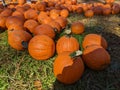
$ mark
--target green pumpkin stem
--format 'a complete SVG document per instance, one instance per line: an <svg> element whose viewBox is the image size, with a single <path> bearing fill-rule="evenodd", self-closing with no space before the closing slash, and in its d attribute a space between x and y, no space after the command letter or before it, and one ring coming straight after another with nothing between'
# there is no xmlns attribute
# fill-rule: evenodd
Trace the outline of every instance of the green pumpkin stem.
<svg viewBox="0 0 120 90"><path fill-rule="evenodd" d="M75 58L74 57L82 55L82 51L78 50L70 54L71 58Z"/></svg>
<svg viewBox="0 0 120 90"><path fill-rule="evenodd" d="M28 42L24 41L21 42L21 43L24 48L27 49L28 47Z"/></svg>

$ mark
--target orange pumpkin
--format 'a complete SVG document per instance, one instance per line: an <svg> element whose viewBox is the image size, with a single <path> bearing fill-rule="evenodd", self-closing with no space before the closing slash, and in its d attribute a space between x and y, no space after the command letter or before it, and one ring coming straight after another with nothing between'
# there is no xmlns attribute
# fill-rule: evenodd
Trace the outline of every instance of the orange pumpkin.
<svg viewBox="0 0 120 90"><path fill-rule="evenodd" d="M101 15L103 11L103 8L100 6L95 6L97 7L93 7L94 14L97 15Z"/></svg>
<svg viewBox="0 0 120 90"><path fill-rule="evenodd" d="M17 50L23 50L28 47L27 46L22 44L25 42L27 42L27 44L32 37L29 33L23 30L17 30L11 29L13 30L8 30L8 42L11 47Z"/></svg>
<svg viewBox="0 0 120 90"><path fill-rule="evenodd" d="M71 32L75 34L82 34L84 32L84 28L85 28L83 23L79 22L73 22L71 26Z"/></svg>
<svg viewBox="0 0 120 90"><path fill-rule="evenodd" d="M38 16L38 11L33 9L30 9L26 11L25 10L24 15L25 19L35 19L36 20Z"/></svg>
<svg viewBox="0 0 120 90"><path fill-rule="evenodd" d="M86 11L85 11L84 15L89 18L94 16L94 14L93 10L88 10Z"/></svg>
<svg viewBox="0 0 120 90"><path fill-rule="evenodd" d="M36 5L36 10L41 11L45 11L46 9L46 4L43 2L37 2Z"/></svg>
<svg viewBox="0 0 120 90"><path fill-rule="evenodd" d="M105 49L98 45L90 45L92 46L88 46L88 47L84 49L82 56L84 63L90 68L94 70L102 70L106 68L110 63L110 55L109 54Z"/></svg>
<svg viewBox="0 0 120 90"><path fill-rule="evenodd" d="M78 14L84 13L83 12L83 8L82 7L78 7L76 11Z"/></svg>
<svg viewBox="0 0 120 90"><path fill-rule="evenodd" d="M11 15L13 11L9 8L5 8L0 14L1 16L5 16L6 17L11 16Z"/></svg>
<svg viewBox="0 0 120 90"><path fill-rule="evenodd" d="M105 0L106 3L111 4L116 0Z"/></svg>
<svg viewBox="0 0 120 90"><path fill-rule="evenodd" d="M26 0L18 0L18 4L21 5L25 4L26 2Z"/></svg>
<svg viewBox="0 0 120 90"><path fill-rule="evenodd" d="M49 37L45 35L37 35L33 37L30 41L28 46L28 50L30 55L37 60L46 60L53 56L55 51L55 44L53 40Z"/></svg>
<svg viewBox="0 0 120 90"><path fill-rule="evenodd" d="M41 24L43 25L39 25L35 28L33 33L35 34L33 35L46 35L52 38L55 38L55 32L53 28L49 25L45 24Z"/></svg>
<svg viewBox="0 0 120 90"><path fill-rule="evenodd" d="M24 22L24 27L28 29L31 33L33 33L35 28L39 25L38 22L33 19L29 19Z"/></svg>
<svg viewBox="0 0 120 90"><path fill-rule="evenodd" d="M60 15L63 17L67 18L69 15L69 11L66 9L64 9L60 11Z"/></svg>
<svg viewBox="0 0 120 90"><path fill-rule="evenodd" d="M111 14L111 8L104 8L103 11L103 15L107 16Z"/></svg>
<svg viewBox="0 0 120 90"><path fill-rule="evenodd" d="M53 19L57 19L55 18L59 17L60 13L60 10L59 10L54 9L50 11L50 17Z"/></svg>
<svg viewBox="0 0 120 90"><path fill-rule="evenodd" d="M16 25L15 24L19 26L21 26L25 23L23 22L25 21L21 20L22 19L16 16L11 16L7 18L6 23L6 27L9 28L9 26L14 25L12 24Z"/></svg>
<svg viewBox="0 0 120 90"><path fill-rule="evenodd" d="M5 29L6 27L6 23L7 17L3 16L0 16L0 29Z"/></svg>
<svg viewBox="0 0 120 90"><path fill-rule="evenodd" d="M95 45L99 45L106 49L107 47L107 42L102 36L95 34L89 34L85 36L82 44L83 48L87 48L88 46Z"/></svg>
<svg viewBox="0 0 120 90"><path fill-rule="evenodd" d="M71 36L63 36L59 38L56 45L56 50L58 54L59 54L66 51L75 52L73 51L79 50L79 43L76 38L75 38Z"/></svg>
<svg viewBox="0 0 120 90"><path fill-rule="evenodd" d="M71 56L71 52L64 52L60 54L56 57L56 58L53 65L53 71L56 78L61 82L65 84L72 84L79 80L81 77L84 71L84 65L82 60L81 57L73 57Z"/></svg>
<svg viewBox="0 0 120 90"><path fill-rule="evenodd" d="M63 17L60 16L56 18L55 21L60 24L60 25L62 28L63 29L66 27L67 23L67 19Z"/></svg>
<svg viewBox="0 0 120 90"><path fill-rule="evenodd" d="M59 33L61 32L61 28L60 24L55 21L51 21L51 22L47 24L49 25L53 28L57 30L58 34Z"/></svg>

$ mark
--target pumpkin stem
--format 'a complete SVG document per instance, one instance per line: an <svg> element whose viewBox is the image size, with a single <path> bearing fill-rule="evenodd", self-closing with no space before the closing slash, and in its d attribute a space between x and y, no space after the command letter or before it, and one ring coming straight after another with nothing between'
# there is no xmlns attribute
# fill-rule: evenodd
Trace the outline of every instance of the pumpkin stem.
<svg viewBox="0 0 120 90"><path fill-rule="evenodd" d="M82 55L82 51L78 50L70 54L70 55L73 59L74 57Z"/></svg>
<svg viewBox="0 0 120 90"><path fill-rule="evenodd" d="M22 45L25 49L28 48L28 42L24 41L21 42Z"/></svg>

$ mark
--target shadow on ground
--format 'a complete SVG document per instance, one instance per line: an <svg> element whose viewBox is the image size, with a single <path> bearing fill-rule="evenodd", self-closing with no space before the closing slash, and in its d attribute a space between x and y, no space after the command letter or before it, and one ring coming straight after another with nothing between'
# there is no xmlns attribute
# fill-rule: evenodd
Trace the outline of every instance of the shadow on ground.
<svg viewBox="0 0 120 90"><path fill-rule="evenodd" d="M90 69L86 67L85 71L81 79L75 83L71 85L65 85L61 83L57 80L54 82L54 89L52 90L119 90L120 88L120 37L112 33L108 32L101 31L101 32L98 31L94 31L94 33L96 33L100 34L107 40L108 44L107 52L108 51L110 53L111 57L111 63L109 67L102 71L96 71L90 70ZM95 28L97 27L91 27L91 29Z"/></svg>

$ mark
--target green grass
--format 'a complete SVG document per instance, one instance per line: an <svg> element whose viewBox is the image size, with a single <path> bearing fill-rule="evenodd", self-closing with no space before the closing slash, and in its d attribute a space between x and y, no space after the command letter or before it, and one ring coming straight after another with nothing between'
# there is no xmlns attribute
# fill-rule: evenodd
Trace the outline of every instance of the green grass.
<svg viewBox="0 0 120 90"><path fill-rule="evenodd" d="M120 87L120 57L119 55L115 56L116 55L112 53L114 52L118 52L115 50L119 50L120 48L116 49L110 46L108 46L114 50L111 51L109 50L112 60L111 65L106 69L102 71L93 71L89 69L86 67L84 74L80 80L74 84L70 85L65 85L57 81L53 74L53 63L56 56L56 55L48 60L46 61L38 61L32 58L29 54L27 50L23 51L17 51L9 46L8 42L7 41L7 31L0 33L0 79L0 90L37 90L34 86L34 81L39 80L42 84L42 90L118 90ZM108 35L108 32L111 32L111 28L107 27L112 23L113 19L115 24L116 21L116 24L119 23L118 16L112 16L108 17L100 16L96 16L90 19L85 18L83 15L77 15L71 14L69 18L70 22L79 21L83 22L85 25L85 33L84 33L81 35L72 35L77 38L80 44L81 45L83 38L86 34L91 33L97 33L103 35L107 39L108 43L108 44L112 42L110 38L108 37L114 36L111 38L117 37L118 42L119 40L118 33L112 30L114 34L110 33ZM112 28L116 27L117 26L113 25ZM109 21L109 23L106 23L106 21ZM81 48L83 51L82 47ZM105 35L104 33L105 31ZM107 36L106 34L107 32Z"/></svg>

